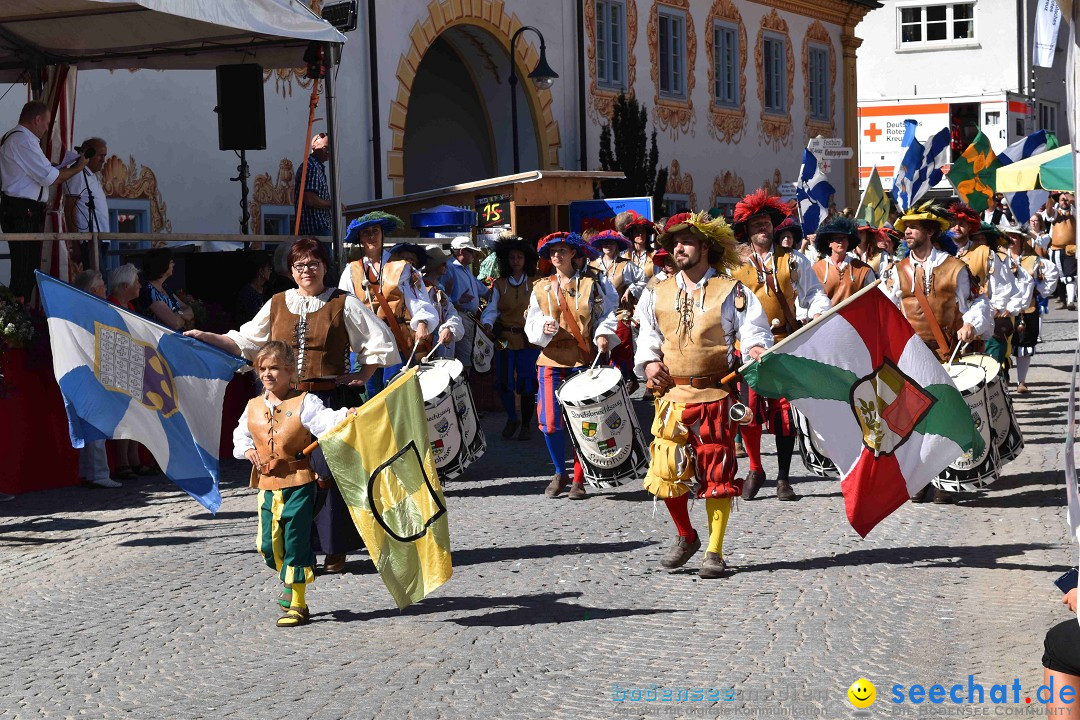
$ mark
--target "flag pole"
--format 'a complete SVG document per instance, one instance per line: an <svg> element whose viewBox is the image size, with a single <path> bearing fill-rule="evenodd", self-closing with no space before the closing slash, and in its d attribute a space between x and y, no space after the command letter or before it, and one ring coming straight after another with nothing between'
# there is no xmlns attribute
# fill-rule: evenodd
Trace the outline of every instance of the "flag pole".
<svg viewBox="0 0 1080 720"><path fill-rule="evenodd" d="M877 278L868 285L864 287L837 305L832 307L771 347L766 349L762 357L773 352L821 323L841 309L847 306L882 283L883 278ZM760 360L751 359L730 373L721 380L721 384L726 384L732 381L738 376L743 375L747 369Z"/></svg>

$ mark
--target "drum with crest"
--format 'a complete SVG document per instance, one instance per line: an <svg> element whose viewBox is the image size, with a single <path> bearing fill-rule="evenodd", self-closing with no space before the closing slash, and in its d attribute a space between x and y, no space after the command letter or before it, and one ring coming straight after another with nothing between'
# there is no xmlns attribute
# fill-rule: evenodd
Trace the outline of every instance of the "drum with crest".
<svg viewBox="0 0 1080 720"><path fill-rule="evenodd" d="M461 430L466 456L463 463L466 468L486 452L486 439L480 423L471 389L465 379L464 366L460 361L452 358L431 360L430 365L442 369L450 375L452 383L452 395Z"/></svg>
<svg viewBox="0 0 1080 720"><path fill-rule="evenodd" d="M632 479L643 477L649 462L647 450L637 418L625 389L621 372L615 368L605 367L583 371L563 382L556 393L566 425L583 469L586 482L595 487L608 488L620 485Z"/></svg>
<svg viewBox="0 0 1080 720"><path fill-rule="evenodd" d="M839 473L835 464L820 448L820 436L811 426L807 418L792 406L792 412L797 438L797 446L803 463L807 470L821 477L839 477Z"/></svg>
<svg viewBox="0 0 1080 720"><path fill-rule="evenodd" d="M475 330L473 339L472 366L475 371L479 373L485 373L490 371L495 349L495 345L493 340L479 323L474 322L474 326Z"/></svg>
<svg viewBox="0 0 1080 720"><path fill-rule="evenodd" d="M468 460L468 453L464 445L458 415L455 409L452 378L445 369L429 365L421 365L416 372L420 385L424 403L430 441L436 466L440 479L445 480L456 478L463 472Z"/></svg>
<svg viewBox="0 0 1080 720"><path fill-rule="evenodd" d="M1024 439L1014 412L1000 363L991 356L983 354L972 354L961 357L960 362L981 366L986 373L987 385L988 407L991 429L995 436L1001 465L1008 463L1020 455L1024 447Z"/></svg>
<svg viewBox="0 0 1080 720"><path fill-rule="evenodd" d="M981 452L966 452L942 471L932 482L936 487L952 492L980 490L1000 478L998 450L990 423L986 374L981 366L961 363L944 366L966 402L977 430L983 441Z"/></svg>

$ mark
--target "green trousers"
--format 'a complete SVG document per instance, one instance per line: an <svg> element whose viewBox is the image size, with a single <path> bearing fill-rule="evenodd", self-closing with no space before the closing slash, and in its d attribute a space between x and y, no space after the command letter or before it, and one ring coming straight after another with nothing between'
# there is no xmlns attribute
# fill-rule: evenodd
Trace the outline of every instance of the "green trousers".
<svg viewBox="0 0 1080 720"><path fill-rule="evenodd" d="M256 540L256 548L268 566L279 572L281 581L285 584L307 584L313 582L315 557L311 545L312 523L316 490L316 483L309 483L304 485L277 490L258 490L258 530Z"/></svg>

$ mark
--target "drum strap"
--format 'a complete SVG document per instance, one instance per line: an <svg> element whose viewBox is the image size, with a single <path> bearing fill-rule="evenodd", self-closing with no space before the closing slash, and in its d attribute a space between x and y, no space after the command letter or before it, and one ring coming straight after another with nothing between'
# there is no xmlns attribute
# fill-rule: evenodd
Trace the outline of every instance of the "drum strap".
<svg viewBox="0 0 1080 720"><path fill-rule="evenodd" d="M915 270L907 257L900 264L906 264L906 269L913 286L914 293L935 339L938 344L940 351L945 352L949 351L950 347L928 301L923 284L916 281Z"/></svg>
<svg viewBox="0 0 1080 720"><path fill-rule="evenodd" d="M567 327L575 339L584 356L586 363L590 363L593 358L593 353L590 344L586 342L582 335L580 328L575 317L569 310L565 295L561 287L558 287L558 299L560 311L563 318L565 318Z"/></svg>
<svg viewBox="0 0 1080 720"><path fill-rule="evenodd" d="M370 285L369 291L374 297L385 315L386 321L397 343L399 349L402 353L410 349L410 344L406 338L396 317L390 308L388 302L381 290L381 285L378 277L372 278L372 269L369 265L366 269Z"/></svg>

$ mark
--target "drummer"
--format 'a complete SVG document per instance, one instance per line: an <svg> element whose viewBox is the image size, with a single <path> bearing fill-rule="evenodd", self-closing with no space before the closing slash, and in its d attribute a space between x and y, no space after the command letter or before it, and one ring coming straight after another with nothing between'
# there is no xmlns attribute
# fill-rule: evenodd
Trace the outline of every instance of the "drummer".
<svg viewBox="0 0 1080 720"><path fill-rule="evenodd" d="M421 356L432 348L431 329L437 325L437 317L419 272L414 266L402 259L390 259L390 253L384 251L385 235L400 228L403 222L395 216L379 211L374 211L350 222L344 242L361 244L363 252L361 259L348 263L338 282L338 288L355 295L382 320L391 333L403 362L414 355L414 351ZM399 371L401 363L386 368L372 377L367 386L369 398L381 391Z"/></svg>
<svg viewBox="0 0 1080 720"><path fill-rule="evenodd" d="M795 302L807 307L807 316L812 319L830 308L829 300L805 255L795 250L786 250L774 245L774 228L790 215L790 205L762 189L745 197L736 205L734 229L741 241L749 243L748 259L731 274L756 295L768 318L776 342L798 329ZM766 427L775 436L778 467L777 484L777 500L794 501L800 499L790 485L790 466L796 440L796 432L790 405L786 398L768 399L760 397L744 384L746 403L752 411L752 423L740 427L749 468L742 496L749 500L755 497L765 478L760 453L762 426Z"/></svg>
<svg viewBox="0 0 1080 720"><path fill-rule="evenodd" d="M578 269L575 264L576 255L584 252L584 244L577 233L557 232L543 237L538 243L538 254L552 262L554 273L534 283L525 322L527 340L541 348L537 363L539 428L543 434L556 473L544 491L547 497L556 498L570 486L568 498L578 500L585 498L584 475L580 462L575 455L572 485L565 470L565 427L555 394L562 382L592 364L596 355L606 353L619 344L614 314L619 301L612 288L584 267Z"/></svg>
<svg viewBox="0 0 1080 720"><path fill-rule="evenodd" d="M619 255L630 249L630 242L620 233L613 230L603 230L592 237L588 242L593 249L600 251L601 255L590 263L591 267L604 276L619 298L619 307L617 313L617 333L620 341L618 346L612 350L612 362L620 370L627 385L627 392L631 395L638 389L638 382L634 374L633 347L629 319L648 278L638 265Z"/></svg>
<svg viewBox="0 0 1080 720"><path fill-rule="evenodd" d="M650 467L643 484L647 491L664 500L679 536L660 562L668 570L683 566L701 547L701 542L689 519L688 500L691 491L704 500L709 527L709 542L699 574L703 578L720 578L726 570L722 547L732 499L741 493L743 481L737 478L734 442L736 427L729 418L734 388L720 383L734 366L734 341L739 341L744 357L756 359L774 342L767 318L757 297L728 273L740 266L733 231L722 217L713 219L704 211L672 215L658 241L673 256L679 272L647 287L637 308L641 326L634 361L656 397Z"/></svg>
<svg viewBox="0 0 1080 720"><path fill-rule="evenodd" d="M628 210L616 215L614 222L616 231L620 233L630 242L632 246L627 254L627 258L642 271L647 281L654 275L656 266L652 261L655 252L652 246L652 237L656 231L655 225L648 219L633 210Z"/></svg>
<svg viewBox="0 0 1080 720"><path fill-rule="evenodd" d="M440 280L446 273L450 254L437 245L431 245L423 248L427 259L423 266L423 275L429 298L438 317L438 346L435 351L435 358L454 358L455 343L460 341L464 334L463 324L459 315L440 284Z"/></svg>
<svg viewBox="0 0 1080 720"><path fill-rule="evenodd" d="M822 224L818 229L814 240L815 246L821 259L813 264L813 268L833 306L838 304L875 280L876 275L869 265L848 253L860 239L861 232L857 230L855 222L849 218L838 215Z"/></svg>
<svg viewBox="0 0 1080 720"><path fill-rule="evenodd" d="M519 441L529 440L531 433L531 420L536 408L537 377L536 367L540 349L526 339L524 325L533 285L537 278L537 252L530 243L517 236L507 235L497 239L494 249L499 275L493 282L490 299L481 316L481 322L489 334L494 334L496 349L494 354L496 387L507 417L502 433L503 438L509 439L517 432ZM515 406L515 391L518 395L520 406L520 416Z"/></svg>
<svg viewBox="0 0 1080 720"><path fill-rule="evenodd" d="M1017 393L1024 394L1030 391L1026 383L1027 373L1038 342L1041 318L1037 297L1048 298L1054 294L1059 281L1058 269L1051 261L1036 255L1030 234L1019 228L1009 228L1005 230L1009 244L999 255L1016 278L1017 287L1023 287L1027 298L1027 303L1017 317L1015 331L1011 341L1017 372ZM1022 282L1021 273L1030 278L1030 282Z"/></svg>
<svg viewBox="0 0 1080 720"><path fill-rule="evenodd" d="M947 362L957 342L968 343L991 336L993 325L989 303L978 291L978 286L966 264L937 247L938 238L952 226L953 217L944 207L929 201L904 213L893 226L903 233L909 252L908 256L894 265L885 273L881 287L901 310L913 329L942 362ZM940 504L953 502L952 495L939 488L934 488L933 503ZM912 498L912 502L926 502L931 485L927 486ZM930 307L930 314L924 313L924 306Z"/></svg>

